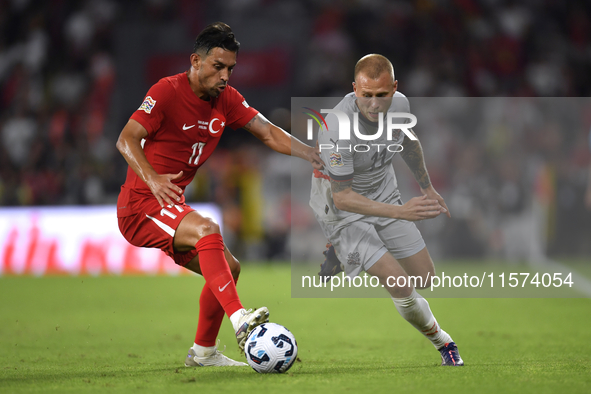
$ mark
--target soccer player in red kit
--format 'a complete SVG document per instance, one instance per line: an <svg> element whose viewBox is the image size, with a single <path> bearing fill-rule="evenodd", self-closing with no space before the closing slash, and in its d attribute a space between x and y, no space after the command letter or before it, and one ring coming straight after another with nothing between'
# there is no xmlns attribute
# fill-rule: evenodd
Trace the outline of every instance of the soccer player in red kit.
<svg viewBox="0 0 591 394"><path fill-rule="evenodd" d="M323 166L316 149L304 144L268 121L247 103L239 92L227 84L234 67L240 45L229 26L218 21L206 27L197 37L190 59L191 67L187 72L164 78L151 87L139 109L135 111L119 136L117 147L129 165L126 182L121 189L117 205L119 228L126 239L134 246L160 248L178 264L203 276L206 282L199 300L199 318L195 342L185 361L185 366L213 366L248 365L230 359L217 350L216 340L225 312L231 320L239 346L243 350L246 338L252 329L268 320L269 312L265 306L254 311L244 310L236 290L236 284L240 271L239 263L225 246L217 223L201 215L185 203L183 191L192 180L197 170L212 154L226 126L236 129L243 128L250 132L275 151L307 160L318 170Z"/></svg>

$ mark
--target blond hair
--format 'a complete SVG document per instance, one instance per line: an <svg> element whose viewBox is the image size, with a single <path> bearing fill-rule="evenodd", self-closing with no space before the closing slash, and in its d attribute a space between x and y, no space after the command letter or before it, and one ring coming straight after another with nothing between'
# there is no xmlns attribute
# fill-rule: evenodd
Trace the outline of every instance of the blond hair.
<svg viewBox="0 0 591 394"><path fill-rule="evenodd" d="M377 54L368 54L360 59L355 65L354 76L355 81L358 74L362 72L368 77L372 79L377 79L385 72L391 75L393 81L395 81L394 69L392 63L385 57L381 55Z"/></svg>

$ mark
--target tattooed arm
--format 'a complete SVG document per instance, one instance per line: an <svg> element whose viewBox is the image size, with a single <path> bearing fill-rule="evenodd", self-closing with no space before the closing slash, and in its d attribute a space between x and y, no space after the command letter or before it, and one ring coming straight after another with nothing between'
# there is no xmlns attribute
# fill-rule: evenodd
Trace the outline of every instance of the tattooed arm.
<svg viewBox="0 0 591 394"><path fill-rule="evenodd" d="M419 140L412 140L405 135L402 145L403 149L400 154L407 165L413 174L420 187L423 194L427 196L427 198L437 200L444 210L448 217L451 217L450 213L444 200L438 192L432 186L429 175L426 168L422 147ZM409 130L416 136L414 131Z"/></svg>
<svg viewBox="0 0 591 394"><path fill-rule="evenodd" d="M292 155L300 158L309 161L315 169L323 169L323 163L317 150L303 143L282 129L269 122L263 115L259 113L250 120L243 128L248 131L260 140L266 145L277 152L288 155Z"/></svg>
<svg viewBox="0 0 591 394"><path fill-rule="evenodd" d="M428 199L424 196L420 197L414 197L402 206L388 204L371 200L364 196L352 190L352 186L353 180L337 181L331 178L331 188L334 205L337 209L369 216L374 216L408 220L412 221L432 218L439 215L441 207L437 201Z"/></svg>
<svg viewBox="0 0 591 394"><path fill-rule="evenodd" d="M424 159L422 147L419 140L412 140L405 135L402 145L403 149L400 154L407 165L413 174L421 189L427 189L431 184L430 178L427 171ZM409 130L416 136L414 131Z"/></svg>

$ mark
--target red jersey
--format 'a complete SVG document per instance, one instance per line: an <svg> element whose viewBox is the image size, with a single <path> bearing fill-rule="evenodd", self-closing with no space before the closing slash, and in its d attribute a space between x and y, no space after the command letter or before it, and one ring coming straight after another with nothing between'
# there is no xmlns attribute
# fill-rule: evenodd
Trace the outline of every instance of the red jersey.
<svg viewBox="0 0 591 394"><path fill-rule="evenodd" d="M192 90L186 72L162 79L150 88L142 104L130 118L140 123L148 132L143 148L148 161L158 174L176 174L183 170L182 178L173 182L183 190L192 181L198 168L206 161L213 152L226 126L236 129L241 128L259 112L248 106L242 95L235 89L228 85L217 98L211 97L209 101L201 100ZM146 197L154 198L149 188L129 166L127 176L118 199L118 217L125 217L137 213L135 207Z"/></svg>

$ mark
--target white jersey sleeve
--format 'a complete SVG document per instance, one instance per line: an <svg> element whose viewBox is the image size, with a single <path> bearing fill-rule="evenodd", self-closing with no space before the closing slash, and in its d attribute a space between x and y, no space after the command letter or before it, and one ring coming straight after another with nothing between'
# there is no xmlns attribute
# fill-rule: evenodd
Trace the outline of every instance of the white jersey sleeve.
<svg viewBox="0 0 591 394"><path fill-rule="evenodd" d="M331 179L339 181L348 180L352 179L354 175L354 153L351 148L351 143L349 140L343 141L339 141L338 121L335 115L331 114L325 117L328 127L328 131L322 130L319 135L320 153L321 157L326 165L326 169Z"/></svg>

